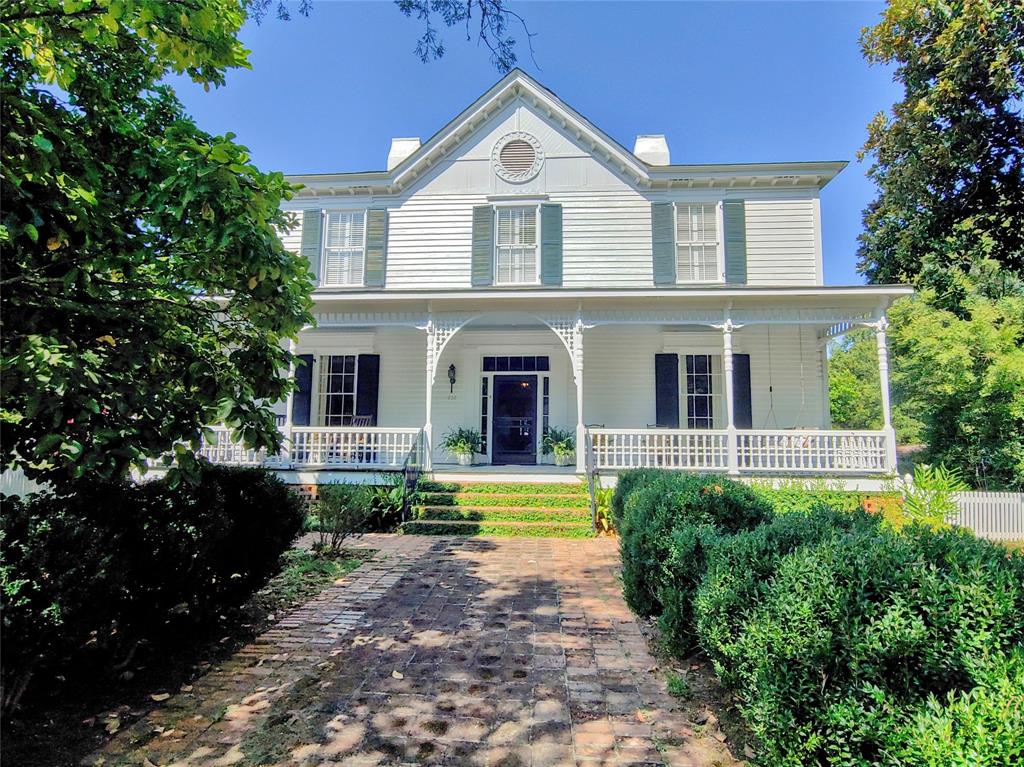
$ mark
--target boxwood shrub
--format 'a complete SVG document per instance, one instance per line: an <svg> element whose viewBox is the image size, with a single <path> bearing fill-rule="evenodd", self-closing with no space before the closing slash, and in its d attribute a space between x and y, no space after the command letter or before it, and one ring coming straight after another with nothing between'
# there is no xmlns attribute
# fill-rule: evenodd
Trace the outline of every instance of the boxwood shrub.
<svg viewBox="0 0 1024 767"><path fill-rule="evenodd" d="M989 766L1019 764L1024 744L1024 558L958 529L936 530L913 526L897 530L848 500L851 495L771 499L764 487L745 494L724 481L703 477L670 479L650 471L633 477L619 497L625 594L635 610L658 617L665 644L672 652L685 653L698 644L712 659L724 683L731 687L759 745L756 762L763 765Z"/></svg>
<svg viewBox="0 0 1024 767"><path fill-rule="evenodd" d="M202 467L195 483L144 482L84 480L57 493L38 493L23 499L4 497L0 517L0 543L3 553L0 575L4 598L2 662L6 696L33 676L53 675L86 655L90 664L106 664L139 641L165 639L204 622L227 607L238 605L266 582L303 524L303 503L283 482L264 470L213 466Z"/></svg>

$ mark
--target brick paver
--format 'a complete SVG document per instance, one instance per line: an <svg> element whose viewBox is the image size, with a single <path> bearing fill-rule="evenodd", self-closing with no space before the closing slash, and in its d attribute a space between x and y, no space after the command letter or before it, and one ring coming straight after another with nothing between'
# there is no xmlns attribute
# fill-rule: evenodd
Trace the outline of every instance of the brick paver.
<svg viewBox="0 0 1024 767"><path fill-rule="evenodd" d="M233 657L117 737L88 763L220 767L231 765L370 765L425 764L530 766L663 764L693 767L736 764L722 743L676 712L638 626L621 597L616 543L611 540L432 538L410 536L366 536L359 544L379 549L377 555L279 623Z"/></svg>

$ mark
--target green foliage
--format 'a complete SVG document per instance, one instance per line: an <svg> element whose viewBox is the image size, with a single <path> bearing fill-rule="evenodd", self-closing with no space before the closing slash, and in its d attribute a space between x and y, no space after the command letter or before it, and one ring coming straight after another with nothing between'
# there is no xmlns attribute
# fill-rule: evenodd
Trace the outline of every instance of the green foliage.
<svg viewBox="0 0 1024 767"><path fill-rule="evenodd" d="M614 529L614 523L612 509L612 505L615 492L615 488L606 488L596 487L595 492L596 518L596 527L598 532L609 533Z"/></svg>
<svg viewBox="0 0 1024 767"><path fill-rule="evenodd" d="M311 320L307 262L284 249L277 235L295 224L279 207L294 191L280 173L262 173L232 136L206 134L191 121L165 80L180 73L208 86L223 84L226 70L249 65L237 33L246 18L246 6L236 0L109 2L105 0L28 0L0 10L3 121L0 237L4 322L0 358L4 392L1 463L18 462L30 477L59 481L92 473L114 478L175 447L184 468L194 467L186 446L197 446L202 425L223 422L249 445L275 450L279 439L271 406L285 397L291 383L282 375L291 360L285 341Z"/></svg>
<svg viewBox="0 0 1024 767"><path fill-rule="evenodd" d="M769 517L769 508L752 490L741 484L713 476L691 475L661 470L640 470L621 473L612 506L619 504L622 510L615 519L620 538L624 592L629 606L642 615L660 614L664 599L670 599L682 613L688 600L688 581L676 583L671 577L662 577L663 567L672 551L690 545L690 556L696 556L706 537L717 531L733 532L750 528ZM673 532L686 527L677 537ZM674 593L663 592L663 585Z"/></svg>
<svg viewBox="0 0 1024 767"><path fill-rule="evenodd" d="M878 429L882 428L881 400L877 352L873 331L861 330L849 333L832 343L829 360L829 391L832 423L837 429Z"/></svg>
<svg viewBox="0 0 1024 767"><path fill-rule="evenodd" d="M407 494L405 486L405 476L401 473L395 473L390 475L386 475L381 483L370 487L368 502L368 511L364 524L364 529L368 532L390 532L395 530L403 521L402 517L406 502L415 502L416 494L415 490Z"/></svg>
<svg viewBox="0 0 1024 767"><path fill-rule="evenodd" d="M692 690L686 676L675 672L668 672L666 680L666 686L669 694L681 700L689 700L692 696Z"/></svg>
<svg viewBox="0 0 1024 767"><path fill-rule="evenodd" d="M904 489L904 509L912 522L933 526L941 526L949 523L958 514L958 507L953 494L970 489L957 470L948 470L943 466L931 467L926 464L917 464L914 470L913 483Z"/></svg>
<svg viewBox="0 0 1024 767"><path fill-rule="evenodd" d="M892 348L898 362L893 380L907 402L923 416L926 451L923 460L958 470L971 485L991 489L1024 489L1024 297L1007 297L994 301L974 296L963 302L963 315L934 307L935 294L928 289L912 299L899 302L890 311Z"/></svg>
<svg viewBox="0 0 1024 767"><path fill-rule="evenodd" d="M552 426L544 436L542 442L542 453L545 455L553 454L556 456L567 457L575 454L575 436L573 432L568 430L562 430Z"/></svg>
<svg viewBox="0 0 1024 767"><path fill-rule="evenodd" d="M105 663L137 641L207 622L221 609L240 604L270 576L302 525L302 502L276 476L260 470L209 466L201 465L196 483L173 484L160 480L138 485L122 480L70 482L59 494L41 493L22 499L4 496L0 527L3 556L0 573L3 596L3 665L5 680L5 705L12 702L9 693L32 676L51 676L71 662Z"/></svg>
<svg viewBox="0 0 1024 767"><path fill-rule="evenodd" d="M440 447L447 453L453 456L472 455L480 451L481 441L481 436L479 431L473 428L454 428L445 433Z"/></svg>
<svg viewBox="0 0 1024 767"><path fill-rule="evenodd" d="M366 485L338 482L318 485L317 490L317 498L313 505L318 536L318 540L314 547L318 552L326 554L337 554L347 538L364 530L370 513L371 500L374 495L373 489Z"/></svg>
<svg viewBox="0 0 1024 767"><path fill-rule="evenodd" d="M878 25L864 30L861 43L867 61L892 67L905 93L889 115L880 113L869 126L869 135L863 151L874 160L868 174L879 187L879 197L866 211L860 249L860 269L873 282L903 282L936 289L937 306L956 310L968 293L979 291L990 296L1000 295L1024 274L1024 115L1019 107L1024 91L1024 13L1018 0L981 0L947 3L942 0L891 0Z"/></svg>

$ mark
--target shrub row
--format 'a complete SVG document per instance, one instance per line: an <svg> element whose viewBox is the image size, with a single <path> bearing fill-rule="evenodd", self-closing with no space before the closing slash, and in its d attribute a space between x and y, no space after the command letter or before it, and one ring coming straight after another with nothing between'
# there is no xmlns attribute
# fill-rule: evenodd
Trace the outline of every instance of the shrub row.
<svg viewBox="0 0 1024 767"><path fill-rule="evenodd" d="M637 613L657 616L667 649L681 655L699 647L711 657L723 682L736 692L744 718L759 741L758 760L766 765L1011 765L1024 758L1024 559L962 531L909 527L898 534L861 509L814 505L777 515L763 488L754 490L722 479L640 472L622 476L613 504L620 528L625 596Z"/></svg>
<svg viewBox="0 0 1024 767"><path fill-rule="evenodd" d="M3 591L3 666L5 697L9 703L32 675L53 674L87 655L89 663L106 663L129 652L137 642L167 636L210 619L225 608L241 604L270 577L303 524L303 504L282 481L262 470L204 465L194 483L157 480L140 484L124 481L81 481L57 494L41 493L23 498L3 497L0 531L3 558L0 575Z"/></svg>

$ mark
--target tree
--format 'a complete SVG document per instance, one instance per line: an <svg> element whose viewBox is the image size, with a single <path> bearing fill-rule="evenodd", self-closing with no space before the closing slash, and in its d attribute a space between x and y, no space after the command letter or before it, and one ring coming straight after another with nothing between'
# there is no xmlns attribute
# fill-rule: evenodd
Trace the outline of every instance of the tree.
<svg viewBox="0 0 1024 767"><path fill-rule="evenodd" d="M946 463L981 485L1024 487L1021 405L1024 395L1020 306L1024 298L1024 145L1024 6L1016 0L891 0L879 24L863 31L862 47L869 62L892 65L905 93L889 115L880 114L872 121L862 155L873 159L868 174L878 185L879 196L865 211L858 266L871 282L908 282L922 291L913 299L900 302L891 310L894 381L897 409L907 408L922 421L927 460Z"/></svg>
<svg viewBox="0 0 1024 767"><path fill-rule="evenodd" d="M923 412L923 437L928 445L927 460L961 471L975 486L1024 490L1024 297L1007 297L993 301L977 296L968 298L964 309L968 317L934 306L934 291L930 287L911 299L899 302L892 308L892 326L900 331L891 335L894 356L899 362L893 379L895 388L901 392L904 407Z"/></svg>
<svg viewBox="0 0 1024 767"><path fill-rule="evenodd" d="M967 294L979 288L997 297L1005 291L1000 269L1019 277L1024 271L1024 116L1020 105L1024 92L1024 4L1014 0L891 0L880 23L862 34L862 47L868 62L895 65L895 77L904 87L904 98L893 106L892 115L878 114L870 125L863 153L873 159L868 174L879 187L879 198L866 209L859 253L859 268L873 283L905 282L935 289L935 302L958 312Z"/></svg>
<svg viewBox="0 0 1024 767"><path fill-rule="evenodd" d="M283 248L276 233L294 224L279 208L293 191L280 173L261 173L232 137L205 134L187 116L164 79L169 73L185 74L206 86L223 84L226 69L248 65L236 33L246 17L245 6L229 0L32 0L6 5L0 13L2 68L2 259L3 318L0 363L4 398L0 427L3 463L18 462L30 475L54 481L91 472L112 476L170 449L181 440L197 444L203 424L225 422L251 445L275 449L279 438L271 409L291 385L281 374L292 361L285 341L311 320L307 261Z"/></svg>

